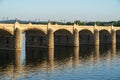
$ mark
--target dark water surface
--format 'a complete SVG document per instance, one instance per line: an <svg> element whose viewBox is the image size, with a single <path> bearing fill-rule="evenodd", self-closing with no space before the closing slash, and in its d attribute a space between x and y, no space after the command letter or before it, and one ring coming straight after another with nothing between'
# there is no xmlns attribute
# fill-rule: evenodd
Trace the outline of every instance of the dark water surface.
<svg viewBox="0 0 120 80"><path fill-rule="evenodd" d="M24 49L21 51L0 50L0 80L120 80L120 45L115 46L108 45L94 46L85 45L81 45L80 48L76 47L70 47L58 46L60 47L55 46L55 49L51 49L33 48L28 48L27 46L26 50Z"/></svg>

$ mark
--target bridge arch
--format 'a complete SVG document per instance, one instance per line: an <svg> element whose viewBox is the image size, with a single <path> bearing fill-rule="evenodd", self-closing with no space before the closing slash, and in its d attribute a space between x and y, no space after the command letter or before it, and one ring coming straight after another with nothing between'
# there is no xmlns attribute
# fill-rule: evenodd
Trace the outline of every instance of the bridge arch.
<svg viewBox="0 0 120 80"><path fill-rule="evenodd" d="M68 32L72 34L73 34L73 31L68 28L57 28L59 29L55 29L54 32L55 34L55 32L63 30Z"/></svg>
<svg viewBox="0 0 120 80"><path fill-rule="evenodd" d="M6 48L10 49L13 49L14 47L14 36L12 32L5 29L0 29L0 48L1 48L5 49L3 48L8 49Z"/></svg>
<svg viewBox="0 0 120 80"><path fill-rule="evenodd" d="M48 34L46 33L48 32L43 29L39 28L29 27L30 28L26 28L22 30L23 33L30 30L30 31L34 30L42 32L45 34Z"/></svg>
<svg viewBox="0 0 120 80"><path fill-rule="evenodd" d="M99 33L100 44L111 43L112 43L112 37L111 33L107 30L103 29L104 30L100 30Z"/></svg>
<svg viewBox="0 0 120 80"><path fill-rule="evenodd" d="M47 34L43 31L39 29L28 29L24 31L26 43L27 48L28 47L47 47Z"/></svg>
<svg viewBox="0 0 120 80"><path fill-rule="evenodd" d="M73 44L74 39L73 38L73 34L69 31L65 29L58 29L60 30L56 30L54 33L54 45L61 45L68 46L72 46Z"/></svg>
<svg viewBox="0 0 120 80"><path fill-rule="evenodd" d="M0 29L0 34L7 35L5 34L13 36L13 32L9 30L5 29Z"/></svg>
<svg viewBox="0 0 120 80"><path fill-rule="evenodd" d="M79 33L79 44L94 44L94 35L91 31L87 29L82 29L84 30L80 30Z"/></svg>
<svg viewBox="0 0 120 80"><path fill-rule="evenodd" d="M99 29L98 27L99 32L102 31L106 31L110 33L111 35L111 29L108 28L110 27L106 27Z"/></svg>
<svg viewBox="0 0 120 80"><path fill-rule="evenodd" d="M0 28L0 30L2 30L12 35L14 35L14 30L12 31L9 29L2 27L4 28Z"/></svg>
<svg viewBox="0 0 120 80"><path fill-rule="evenodd" d="M79 32L84 31L88 31L92 33L93 34L94 34L94 30L87 28L89 29L85 28L83 29L78 30Z"/></svg>

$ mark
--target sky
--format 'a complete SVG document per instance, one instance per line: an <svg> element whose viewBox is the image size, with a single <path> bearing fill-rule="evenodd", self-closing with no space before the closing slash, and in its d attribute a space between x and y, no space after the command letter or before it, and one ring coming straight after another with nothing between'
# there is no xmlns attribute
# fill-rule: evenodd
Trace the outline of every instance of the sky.
<svg viewBox="0 0 120 80"><path fill-rule="evenodd" d="M76 20L85 21L115 21L120 20L120 0L0 0L0 20L7 19L8 16L8 19L15 19L15 18L23 20L36 20L34 19L45 20L62 21L72 21Z"/></svg>

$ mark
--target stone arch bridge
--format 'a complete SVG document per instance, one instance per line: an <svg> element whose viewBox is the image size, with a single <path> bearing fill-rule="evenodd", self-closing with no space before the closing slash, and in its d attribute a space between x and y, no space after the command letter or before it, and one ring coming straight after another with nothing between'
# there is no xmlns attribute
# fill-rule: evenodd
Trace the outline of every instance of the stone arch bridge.
<svg viewBox="0 0 120 80"><path fill-rule="evenodd" d="M73 25L51 25L51 23L46 24L48 25L34 24L30 24L32 23L26 24L20 24L20 23L16 21L14 24L9 24L1 23L0 26L0 48L6 49L10 48L15 49L22 49L22 33L25 33L26 35L26 45L34 47L43 47L54 48L54 45L58 45L75 46L79 46L79 44L86 44L99 45L103 43L107 43L116 44L116 42L120 42L120 26L115 26L117 27L111 26L96 26L98 25L90 26L79 26L75 24Z"/></svg>

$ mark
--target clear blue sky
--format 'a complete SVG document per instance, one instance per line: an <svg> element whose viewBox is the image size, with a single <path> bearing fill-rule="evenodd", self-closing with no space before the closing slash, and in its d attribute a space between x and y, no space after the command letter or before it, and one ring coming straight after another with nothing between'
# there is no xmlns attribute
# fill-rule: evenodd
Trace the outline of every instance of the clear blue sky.
<svg viewBox="0 0 120 80"><path fill-rule="evenodd" d="M67 21L73 21L77 19L81 20L82 21L107 21L116 20L120 20L120 0L0 0L0 20L2 20L4 16L5 18L8 17L10 19L15 19L16 16L18 19L27 20L34 20L39 18L41 20L46 20L50 19L51 20L55 20L60 21L65 19Z"/></svg>

